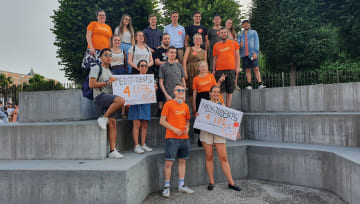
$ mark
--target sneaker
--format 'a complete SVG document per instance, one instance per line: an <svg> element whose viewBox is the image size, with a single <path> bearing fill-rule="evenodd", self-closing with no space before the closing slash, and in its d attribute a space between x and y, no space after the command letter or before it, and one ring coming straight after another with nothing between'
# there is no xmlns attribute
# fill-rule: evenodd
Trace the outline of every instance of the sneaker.
<svg viewBox="0 0 360 204"><path fill-rule="evenodd" d="M139 153L140 154L144 153L144 151L140 145L139 144L135 146L134 151L135 153Z"/></svg>
<svg viewBox="0 0 360 204"><path fill-rule="evenodd" d="M234 190L237 191L241 191L241 188L235 184L233 185L228 184L228 186L229 188Z"/></svg>
<svg viewBox="0 0 360 204"><path fill-rule="evenodd" d="M184 185L178 188L179 192L187 193L190 194L194 193L194 191L188 187Z"/></svg>
<svg viewBox="0 0 360 204"><path fill-rule="evenodd" d="M207 188L210 192L211 191L214 189L214 184L209 184Z"/></svg>
<svg viewBox="0 0 360 204"><path fill-rule="evenodd" d="M114 150L115 151L110 152L108 156L109 158L113 158L120 159L124 158L125 156L119 153L115 147Z"/></svg>
<svg viewBox="0 0 360 204"><path fill-rule="evenodd" d="M258 89L262 89L267 87L261 84L258 88Z"/></svg>
<svg viewBox="0 0 360 204"><path fill-rule="evenodd" d="M145 144L142 146L141 147L145 152L149 152L153 151L153 149L149 147Z"/></svg>
<svg viewBox="0 0 360 204"><path fill-rule="evenodd" d="M246 89L248 90L252 90L252 86L247 86Z"/></svg>
<svg viewBox="0 0 360 204"><path fill-rule="evenodd" d="M162 196L168 198L170 197L170 187L165 187L162 192Z"/></svg>
<svg viewBox="0 0 360 204"><path fill-rule="evenodd" d="M127 119L127 115L125 113L123 114L122 112L121 117L123 119Z"/></svg>
<svg viewBox="0 0 360 204"><path fill-rule="evenodd" d="M242 89L237 85L234 87L238 90Z"/></svg>
<svg viewBox="0 0 360 204"><path fill-rule="evenodd" d="M108 118L104 117L99 117L97 120L98 124L101 129L106 130L107 128Z"/></svg>

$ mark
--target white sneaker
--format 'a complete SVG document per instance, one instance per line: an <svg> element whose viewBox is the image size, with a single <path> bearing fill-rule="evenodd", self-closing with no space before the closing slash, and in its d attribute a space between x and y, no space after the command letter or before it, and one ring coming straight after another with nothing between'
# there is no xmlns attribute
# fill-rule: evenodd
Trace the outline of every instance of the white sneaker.
<svg viewBox="0 0 360 204"><path fill-rule="evenodd" d="M115 151L110 152L108 156L109 158L113 158L120 159L124 158L125 156L119 153L115 147L114 150Z"/></svg>
<svg viewBox="0 0 360 204"><path fill-rule="evenodd" d="M267 87L261 84L258 88L258 89L262 89Z"/></svg>
<svg viewBox="0 0 360 204"><path fill-rule="evenodd" d="M140 154L144 153L144 151L140 145L139 144L135 146L134 151L135 153L139 153Z"/></svg>
<svg viewBox="0 0 360 204"><path fill-rule="evenodd" d="M184 185L178 188L179 192L182 192L190 194L194 193L194 191L188 187Z"/></svg>
<svg viewBox="0 0 360 204"><path fill-rule="evenodd" d="M107 128L108 118L104 117L99 117L97 120L98 124L101 129L106 130Z"/></svg>
<svg viewBox="0 0 360 204"><path fill-rule="evenodd" d="M170 187L165 187L162 192L162 196L168 198L170 197Z"/></svg>
<svg viewBox="0 0 360 204"><path fill-rule="evenodd" d="M240 90L241 88L237 85L236 84L235 89Z"/></svg>
<svg viewBox="0 0 360 204"><path fill-rule="evenodd" d="M247 86L246 89L248 90L252 90L252 86Z"/></svg>
<svg viewBox="0 0 360 204"><path fill-rule="evenodd" d="M153 151L153 149L149 147L145 144L142 146L141 147L144 151L149 152Z"/></svg>

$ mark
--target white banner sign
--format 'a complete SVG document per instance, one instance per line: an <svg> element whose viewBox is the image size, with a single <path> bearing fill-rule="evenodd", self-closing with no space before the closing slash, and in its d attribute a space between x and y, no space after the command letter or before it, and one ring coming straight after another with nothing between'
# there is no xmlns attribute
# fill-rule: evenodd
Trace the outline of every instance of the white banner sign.
<svg viewBox="0 0 360 204"><path fill-rule="evenodd" d="M218 135L226 138L235 141L238 133L241 122L242 116L243 116L243 112L232 109L212 102L201 98L201 101L198 112L199 114L194 123L194 127L204 131Z"/></svg>
<svg viewBox="0 0 360 204"><path fill-rule="evenodd" d="M112 75L117 79L112 84L113 90L113 94L123 97L125 100L125 104L135 105L136 104L141 104L156 103L156 97L154 76L151 74L136 74L132 75Z"/></svg>

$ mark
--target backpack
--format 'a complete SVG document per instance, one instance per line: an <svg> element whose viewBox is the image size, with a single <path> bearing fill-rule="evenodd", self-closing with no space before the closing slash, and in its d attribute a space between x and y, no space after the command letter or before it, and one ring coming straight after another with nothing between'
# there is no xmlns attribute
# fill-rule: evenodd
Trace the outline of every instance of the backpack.
<svg viewBox="0 0 360 204"><path fill-rule="evenodd" d="M89 87L89 73L82 85L82 89L83 97L87 98L91 100L94 100L93 95L93 89ZM98 82L100 76L102 73L102 68L100 64L99 66L100 68L99 73L97 79ZM90 74L90 71L89 72Z"/></svg>

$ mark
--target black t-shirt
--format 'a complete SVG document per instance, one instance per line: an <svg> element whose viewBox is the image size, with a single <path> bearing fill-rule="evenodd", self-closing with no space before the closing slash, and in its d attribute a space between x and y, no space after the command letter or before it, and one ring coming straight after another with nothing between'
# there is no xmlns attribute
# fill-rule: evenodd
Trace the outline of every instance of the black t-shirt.
<svg viewBox="0 0 360 204"><path fill-rule="evenodd" d="M168 49L166 49L162 47L161 47L157 49L156 48L154 62L156 58L157 59L158 59L163 62L165 61L166 63L168 60L168 58L167 53L166 55ZM177 55L176 58L177 59L179 59Z"/></svg>
<svg viewBox="0 0 360 204"><path fill-rule="evenodd" d="M196 25L191 25L186 28L186 35L189 35L190 45L190 46L194 46L193 40L193 36L197 33L201 34L203 38L203 44L201 46L202 49L205 49L205 45L206 41L205 42L205 37L207 34L207 29L204 25L194 26Z"/></svg>

